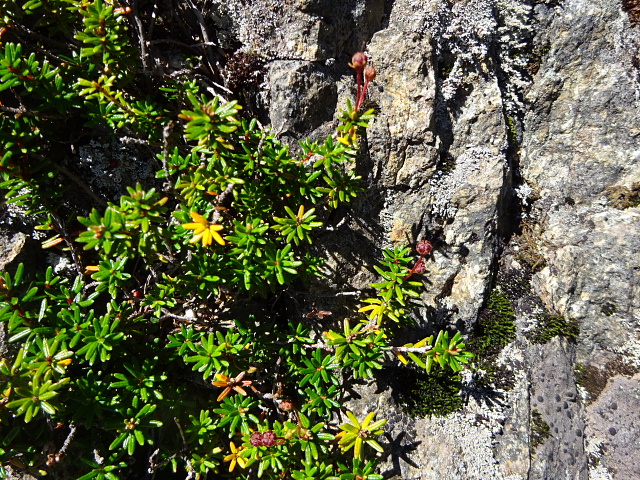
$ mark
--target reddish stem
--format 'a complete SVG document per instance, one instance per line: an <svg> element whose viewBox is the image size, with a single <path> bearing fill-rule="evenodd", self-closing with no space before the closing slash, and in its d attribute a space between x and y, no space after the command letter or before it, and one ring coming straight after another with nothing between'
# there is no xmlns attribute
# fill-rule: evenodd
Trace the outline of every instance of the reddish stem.
<svg viewBox="0 0 640 480"><path fill-rule="evenodd" d="M359 90L357 97L356 107L355 108L358 112L363 103L366 95L367 89L370 83L368 80L365 80L364 86L360 89Z"/></svg>

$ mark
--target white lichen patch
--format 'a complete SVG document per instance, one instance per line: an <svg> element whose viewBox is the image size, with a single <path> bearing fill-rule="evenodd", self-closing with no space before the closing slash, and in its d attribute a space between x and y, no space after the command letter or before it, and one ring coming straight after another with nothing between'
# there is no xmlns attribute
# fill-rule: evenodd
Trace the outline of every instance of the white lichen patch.
<svg viewBox="0 0 640 480"><path fill-rule="evenodd" d="M11 226L28 226L31 230L29 237L37 241L41 241L49 236L53 236L51 232L39 230L35 230L34 227L47 220L44 215L33 214L33 212L41 211L45 208L41 205L37 205L32 208L25 205L20 205L13 203L6 203L6 211L0 225ZM18 191L17 196L27 195L31 196L32 192L27 188L23 188Z"/></svg>
<svg viewBox="0 0 640 480"><path fill-rule="evenodd" d="M496 436L501 434L504 417L498 409L491 409L476 402L472 399L464 412L458 412L443 418L434 418L429 423L429 438L437 438L438 442L432 442L423 460L422 476L413 478L451 480L465 478L490 478L496 480L520 480L520 476L516 474L508 474L495 458L493 446ZM450 457L455 451L456 461L451 462Z"/></svg>
<svg viewBox="0 0 640 480"><path fill-rule="evenodd" d="M589 480L614 480L612 474L605 466L600 463L599 459L602 457L606 442L606 440L598 436L587 436L585 439L585 451L591 460L589 468Z"/></svg>
<svg viewBox="0 0 640 480"><path fill-rule="evenodd" d="M79 164L90 169L91 175L82 179L92 186L110 191L113 201L118 200L124 186L133 185L140 180L154 177L153 163L139 158L133 152L132 146L121 140L121 142L115 142L101 143L93 140L86 145L78 147Z"/></svg>
<svg viewBox="0 0 640 480"><path fill-rule="evenodd" d="M429 183L432 187L433 200L431 206L433 215L448 218L454 217L459 207L452 201L456 193L471 179L481 171L483 162L486 163L487 159L495 157L495 153L489 149L484 147L476 146L468 149L456 158L456 162L454 170L447 173L441 172L437 172L429 179Z"/></svg>
<svg viewBox="0 0 640 480"><path fill-rule="evenodd" d="M469 72L476 70L485 71L491 45L491 39L495 34L497 24L493 12L494 7L493 2L486 0L477 0L457 3L453 5L451 21L440 38L440 50L454 56L455 60L449 74L446 79L442 81L441 90L444 99L449 100L453 98L463 84L469 83Z"/></svg>
<svg viewBox="0 0 640 480"><path fill-rule="evenodd" d="M623 356L625 362L634 367L640 368L640 339L637 335L635 338L629 336L626 341L621 348L620 352ZM627 328L631 329L632 327L626 321L627 325Z"/></svg>
<svg viewBox="0 0 640 480"><path fill-rule="evenodd" d="M534 191L532 187L525 183L518 185L515 189L515 193L524 207L529 206L531 201L531 196Z"/></svg>
<svg viewBox="0 0 640 480"><path fill-rule="evenodd" d="M502 349L496 361L496 365L501 365L512 371L513 369L513 365L518 364L522 365L526 362L523 349L515 342L511 342ZM514 375L525 379L526 375L521 371L514 371Z"/></svg>
<svg viewBox="0 0 640 480"><path fill-rule="evenodd" d="M583 385L579 384L576 385L579 398L585 403L588 401L590 395L588 391Z"/></svg>
<svg viewBox="0 0 640 480"><path fill-rule="evenodd" d="M589 468L589 480L614 480L613 474L608 470L601 464L599 463L594 466Z"/></svg>
<svg viewBox="0 0 640 480"><path fill-rule="evenodd" d="M59 255L53 252L49 252L47 256L47 264L51 265L55 274L66 274L71 273L75 271L75 267L72 261L66 256Z"/></svg>

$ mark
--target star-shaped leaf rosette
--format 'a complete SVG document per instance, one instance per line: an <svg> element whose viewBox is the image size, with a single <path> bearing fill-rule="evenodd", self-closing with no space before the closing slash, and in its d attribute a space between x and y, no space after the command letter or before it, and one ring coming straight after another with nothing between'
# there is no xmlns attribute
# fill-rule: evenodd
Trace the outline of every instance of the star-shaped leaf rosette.
<svg viewBox="0 0 640 480"><path fill-rule="evenodd" d="M194 222L183 224L182 227L189 230L193 230L194 234L189 243L197 243L198 241L202 241L203 246L211 245L214 239L219 245L225 245L225 241L218 232L222 230L224 226L208 221L195 211L191 211L190 215Z"/></svg>
<svg viewBox="0 0 640 480"><path fill-rule="evenodd" d="M354 447L354 458L361 460L363 459L363 444L365 443L370 446L375 450L382 453L384 451L382 446L370 436L377 436L385 432L380 428L385 425L387 421L386 419L379 420L371 423L375 416L375 412L370 412L361 423L350 410L345 413L351 422L340 425L341 432L337 434L335 438L339 440L339 445L344 453Z"/></svg>

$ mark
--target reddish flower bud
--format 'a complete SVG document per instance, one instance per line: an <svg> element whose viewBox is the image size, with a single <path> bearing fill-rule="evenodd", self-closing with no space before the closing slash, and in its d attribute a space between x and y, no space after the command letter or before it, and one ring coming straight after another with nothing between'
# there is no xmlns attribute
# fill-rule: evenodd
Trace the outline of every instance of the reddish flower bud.
<svg viewBox="0 0 640 480"><path fill-rule="evenodd" d="M274 432L270 430L268 430L262 434L262 445L266 447L273 447L277 442L277 438Z"/></svg>
<svg viewBox="0 0 640 480"><path fill-rule="evenodd" d="M371 65L367 65L364 71L365 82L370 82L374 80L375 78L377 73L375 68Z"/></svg>
<svg viewBox="0 0 640 480"><path fill-rule="evenodd" d="M367 64L367 56L362 52L356 52L352 58L352 62L348 65L358 71L362 71L365 67Z"/></svg>
<svg viewBox="0 0 640 480"><path fill-rule="evenodd" d="M426 270L426 266L424 262L423 258L420 258L415 265L412 270L413 273L417 274L421 274L425 272Z"/></svg>
<svg viewBox="0 0 640 480"><path fill-rule="evenodd" d="M433 248L433 245L427 240L422 240L417 243L416 248L417 253L424 256L430 254Z"/></svg>
<svg viewBox="0 0 640 480"><path fill-rule="evenodd" d="M255 447L259 446L263 446L263 437L262 433L258 432L253 432L250 438L250 444Z"/></svg>

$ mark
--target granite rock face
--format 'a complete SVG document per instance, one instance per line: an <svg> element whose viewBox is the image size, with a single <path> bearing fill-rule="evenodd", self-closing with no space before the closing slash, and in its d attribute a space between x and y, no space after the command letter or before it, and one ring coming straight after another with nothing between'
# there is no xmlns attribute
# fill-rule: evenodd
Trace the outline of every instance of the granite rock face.
<svg viewBox="0 0 640 480"><path fill-rule="evenodd" d="M620 209L611 204L611 190L617 187L629 187L640 180L640 114L638 71L634 57L638 51L638 31L630 27L628 17L617 2L565 2L561 15L555 15L544 35L552 39L551 48L526 96L530 109L526 114L521 157L523 179L539 197L534 206L533 212L540 229L539 243L547 265L534 279L543 300L558 313L578 319L583 332L578 347L578 362L583 363L595 362L603 351L626 355L638 362L637 332L640 326L640 266L638 229L640 216L637 208ZM602 312L606 304L611 305L609 316Z"/></svg>
<svg viewBox="0 0 640 480"><path fill-rule="evenodd" d="M593 470L593 478L601 479L630 478L640 478L640 466L637 461L637 446L640 440L640 421L637 413L640 409L640 377L637 375L632 378L621 376L611 378L606 389L593 404L587 408L588 426L585 431L586 441L586 449L589 455L590 463L594 465Z"/></svg>
<svg viewBox="0 0 640 480"><path fill-rule="evenodd" d="M209 20L221 45L263 55L267 67L259 105L273 130L292 143L306 136L319 137L330 132L338 111L355 93L353 73L347 66L354 51L366 50L379 72L367 100L377 111L357 167L367 191L335 219L335 232L318 240L320 247L332 252L327 268L331 290L319 292L319 301L348 290L361 290L375 280L370 267L379 257L381 248L428 238L436 247L427 264L425 307L415 313L420 328L452 326L471 333L496 279L526 277L531 286L513 305L517 316L516 339L502 351L499 361L513 381L513 389L487 391L465 377L465 407L448 417L410 418L394 401L389 389L367 386L349 406L359 416L373 409L390 420L382 443L389 448L382 465L388 479L588 480L638 479L640 377L630 375L640 364L640 211L637 200L640 183L640 26L633 25L626 10L639 4L636 0L267 0L214 0ZM543 344L532 344L530 333L545 315L578 322L580 332L574 342L558 336Z"/></svg>

